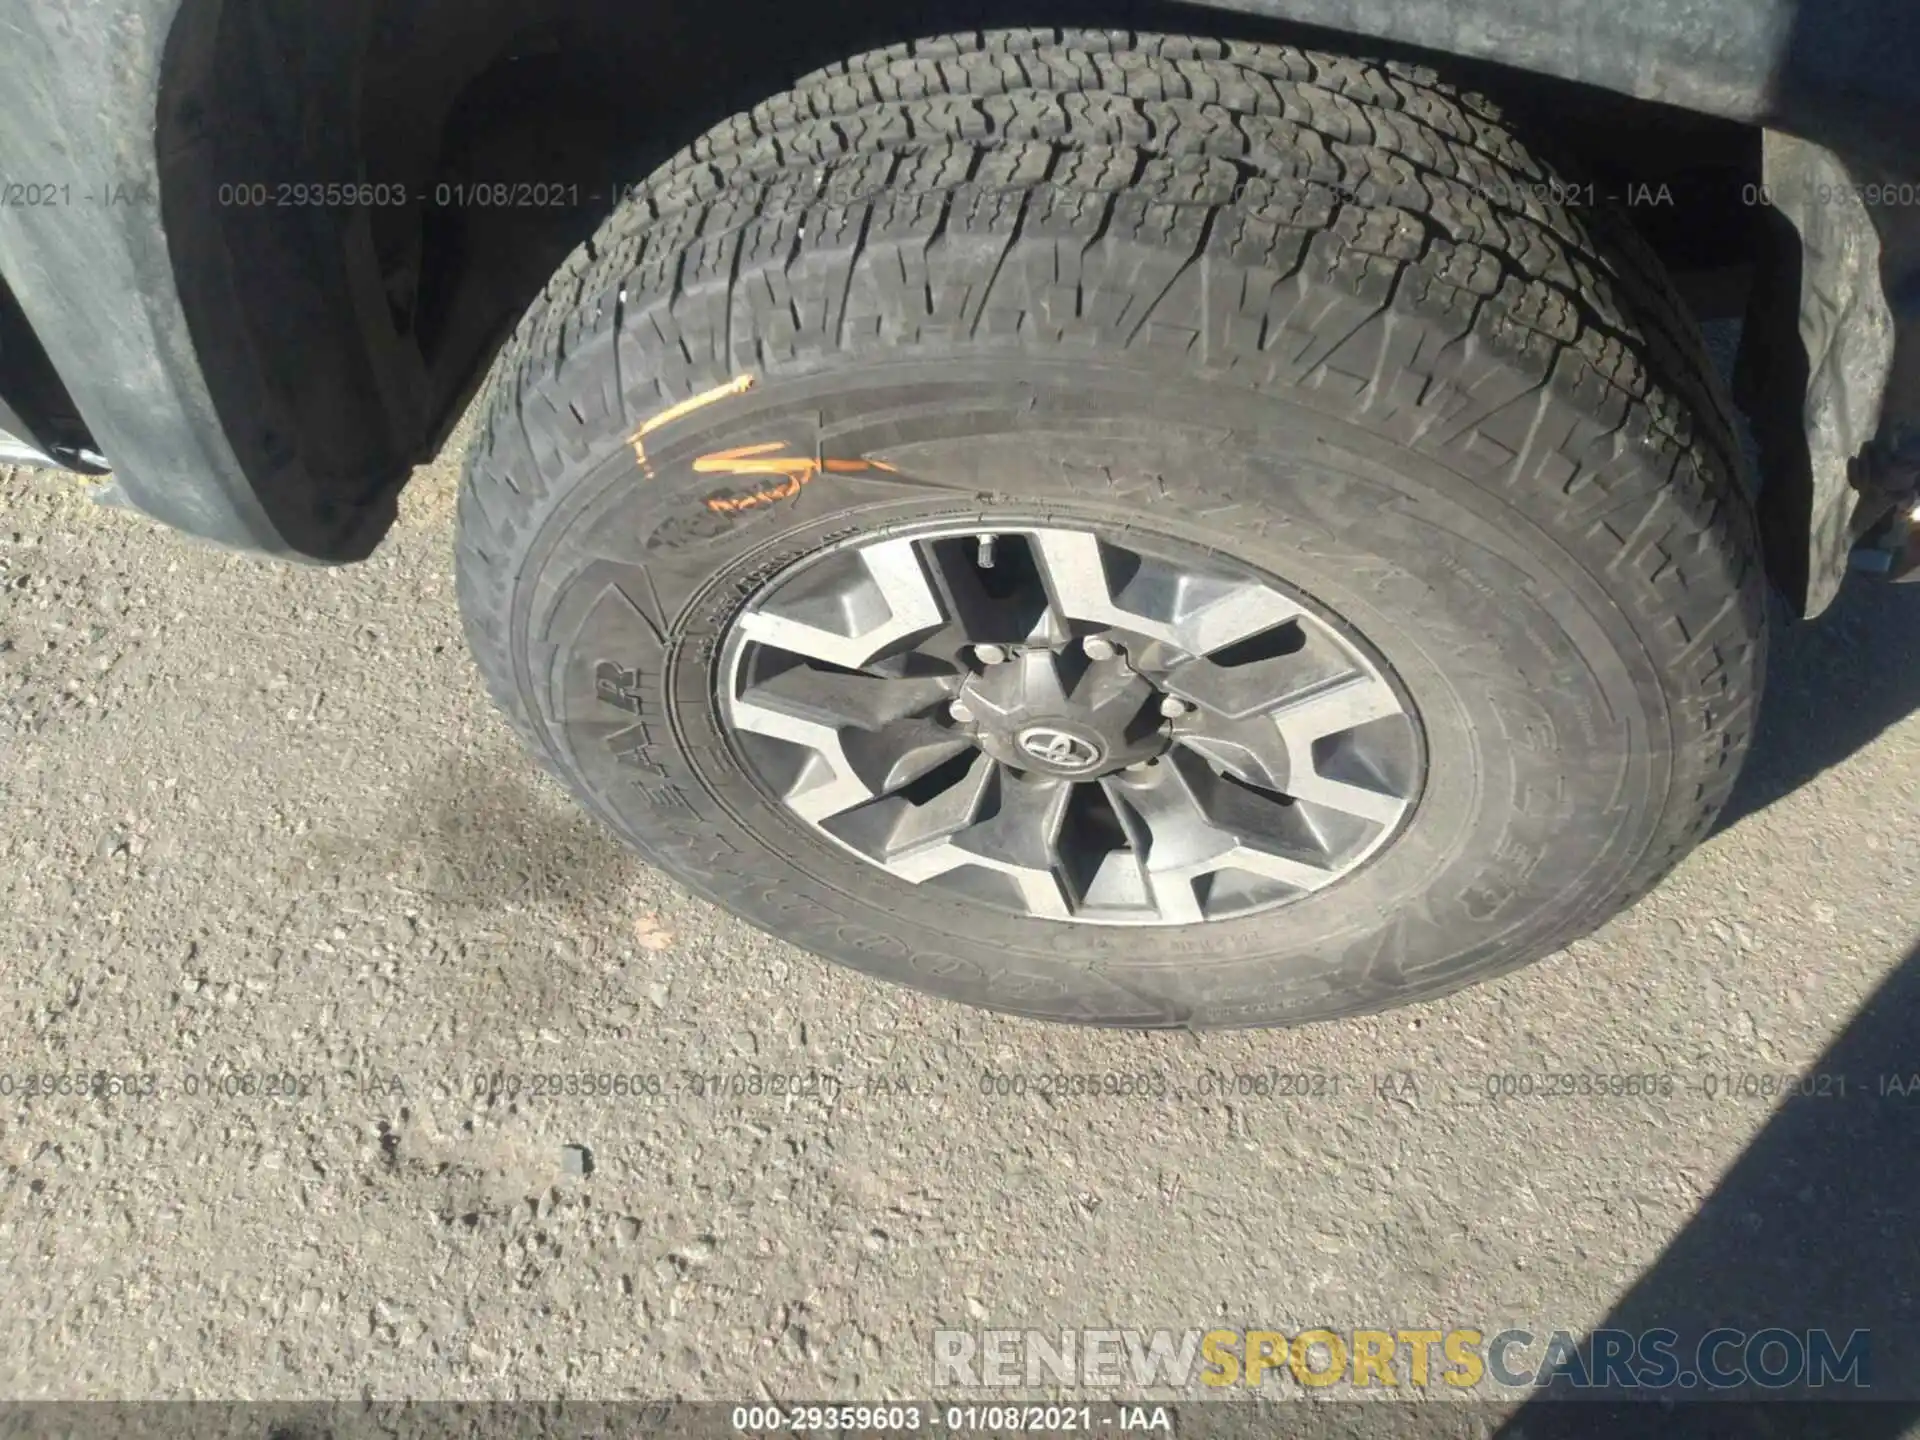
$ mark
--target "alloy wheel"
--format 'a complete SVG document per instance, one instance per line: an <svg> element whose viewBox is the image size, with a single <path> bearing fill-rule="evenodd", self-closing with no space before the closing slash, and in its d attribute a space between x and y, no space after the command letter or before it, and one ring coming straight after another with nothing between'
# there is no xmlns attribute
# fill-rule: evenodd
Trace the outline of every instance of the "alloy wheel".
<svg viewBox="0 0 1920 1440"><path fill-rule="evenodd" d="M1394 837L1417 800L1424 761L1420 729L1401 688L1366 642L1314 602L1215 554L1048 524L888 535L829 550L776 577L737 617L723 660L722 714L760 784L805 824L901 880L942 888L1016 915L1085 923L1181 926L1255 913L1324 889L1357 869Z"/></svg>

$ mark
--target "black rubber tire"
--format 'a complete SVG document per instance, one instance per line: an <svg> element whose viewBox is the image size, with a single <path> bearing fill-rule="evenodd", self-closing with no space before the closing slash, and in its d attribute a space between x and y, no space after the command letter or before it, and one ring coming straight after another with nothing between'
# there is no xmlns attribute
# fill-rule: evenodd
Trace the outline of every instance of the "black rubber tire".
<svg viewBox="0 0 1920 1440"><path fill-rule="evenodd" d="M558 276L501 357L460 504L459 587L472 644L490 688L538 756L642 854L708 898L819 954L945 997L1048 1019L1140 1026L1285 1024L1435 996L1557 950L1636 899L1709 831L1745 753L1764 667L1765 594L1723 392L1658 264L1612 211L1585 206L1503 126L1494 108L1415 69L1270 46L1116 33L1039 31L946 37L855 59L716 129L650 179ZM1360 630L1394 666L1420 709L1431 772L1404 836L1351 877L1268 916L1172 930L1074 926L998 915L897 881L818 840L745 775L715 715L717 645L763 579L824 545L881 524L1036 514L1160 532L1230 552L1308 592ZM838 466L757 484L693 470L696 456L773 441Z"/></svg>

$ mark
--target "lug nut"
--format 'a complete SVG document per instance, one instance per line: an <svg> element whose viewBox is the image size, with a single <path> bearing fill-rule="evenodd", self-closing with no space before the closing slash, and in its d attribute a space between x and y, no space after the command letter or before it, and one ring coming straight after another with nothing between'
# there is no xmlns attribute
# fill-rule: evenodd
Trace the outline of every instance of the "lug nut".
<svg viewBox="0 0 1920 1440"><path fill-rule="evenodd" d="M974 655L982 665L996 665L1002 663L1008 658L1006 648L996 644L982 644L974 646Z"/></svg>
<svg viewBox="0 0 1920 1440"><path fill-rule="evenodd" d="M948 713L952 719L960 723L971 723L975 717L971 708L963 700L954 700L949 704Z"/></svg>
<svg viewBox="0 0 1920 1440"><path fill-rule="evenodd" d="M1101 661L1112 659L1118 652L1118 647L1110 640L1101 636L1091 636L1082 640L1082 647L1086 655L1092 660Z"/></svg>
<svg viewBox="0 0 1920 1440"><path fill-rule="evenodd" d="M1188 713L1192 707L1176 696L1168 695L1162 699L1159 709L1161 716L1170 719L1176 719Z"/></svg>

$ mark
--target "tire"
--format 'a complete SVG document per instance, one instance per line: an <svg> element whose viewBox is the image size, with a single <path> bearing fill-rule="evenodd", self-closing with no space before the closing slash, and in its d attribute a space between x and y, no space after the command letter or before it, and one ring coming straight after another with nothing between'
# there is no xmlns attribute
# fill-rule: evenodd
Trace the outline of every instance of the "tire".
<svg viewBox="0 0 1920 1440"><path fill-rule="evenodd" d="M500 358L460 501L459 587L470 639L489 688L536 755L639 853L712 901L828 958L945 998L1050 1020L1142 1027L1280 1025L1353 1014L1439 995L1559 950L1641 896L1710 830L1746 750L1764 669L1765 593L1723 391L1658 264L1611 210L1582 207L1486 104L1417 69L1262 45L1099 32L1033 31L935 39L850 60L711 132L651 177L558 276ZM1426 757L1424 787L1396 839L1354 872L1271 913L1148 928L1038 920L898 879L825 840L770 793L729 733L717 696L731 627L766 582L830 548L894 530L1036 521L1164 541L1278 578L1373 646L1411 699ZM776 459L756 476L726 469L742 453Z"/></svg>

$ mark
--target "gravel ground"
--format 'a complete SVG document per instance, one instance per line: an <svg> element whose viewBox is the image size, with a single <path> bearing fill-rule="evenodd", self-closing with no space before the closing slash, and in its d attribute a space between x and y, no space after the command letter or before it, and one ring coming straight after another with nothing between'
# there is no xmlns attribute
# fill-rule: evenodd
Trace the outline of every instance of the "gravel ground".
<svg viewBox="0 0 1920 1440"><path fill-rule="evenodd" d="M398 531L370 564L339 572L283 567L201 548L93 502L73 477L0 471L0 1077L52 1070L152 1077L152 1093L0 1101L0 1393L17 1397L844 1397L927 1392L935 1327L1435 1325L1580 1331L1614 1316L1661 1317L1707 1297L1756 1322L1874 1325L1878 1358L1914 1354L1920 1314L1912 1157L1878 1133L1891 1102L1859 1098L1865 1071L1909 1068L1920 1007L1920 589L1858 587L1820 624L1783 630L1759 751L1729 823L1639 908L1549 963L1439 1004L1301 1032L1142 1037L1051 1028L942 1006L847 974L719 913L628 856L525 761L482 696L461 642L448 567L458 445L414 481ZM1672 1097L1492 1102L1485 1076L1572 1070L1676 1075ZM1707 1077L1854 1065L1854 1092L1820 1107L1705 1097ZM474 1076L562 1071L662 1077L663 1097L475 1097ZM982 1072L1158 1075L1164 1096L1053 1099L982 1094ZM1206 1096L1202 1076L1272 1070L1341 1077L1337 1095ZM693 1093L750 1073L831 1076L802 1095ZM275 1073L309 1077L294 1096L224 1093Z"/></svg>

